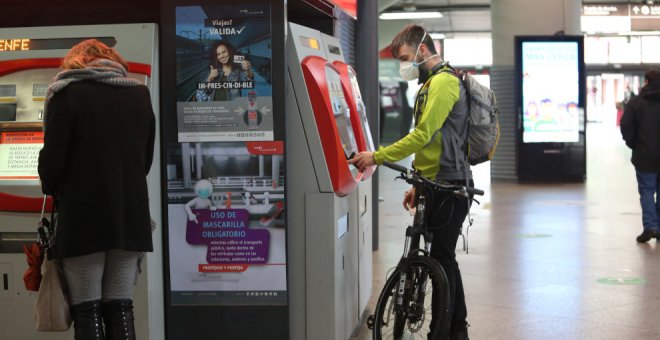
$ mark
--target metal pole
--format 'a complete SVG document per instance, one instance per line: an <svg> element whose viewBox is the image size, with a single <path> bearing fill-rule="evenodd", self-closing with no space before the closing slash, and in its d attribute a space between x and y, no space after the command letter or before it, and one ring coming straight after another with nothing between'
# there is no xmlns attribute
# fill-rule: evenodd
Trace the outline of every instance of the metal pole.
<svg viewBox="0 0 660 340"><path fill-rule="evenodd" d="M378 1L366 0L358 0L358 6L356 26L356 46L361 46L356 51L356 68L358 81L366 108L367 115L375 146L379 145L380 140L379 131L379 94L378 71ZM378 170L372 177L372 208L373 251L378 249L379 229L378 230L379 221L378 217L379 213L379 209Z"/></svg>

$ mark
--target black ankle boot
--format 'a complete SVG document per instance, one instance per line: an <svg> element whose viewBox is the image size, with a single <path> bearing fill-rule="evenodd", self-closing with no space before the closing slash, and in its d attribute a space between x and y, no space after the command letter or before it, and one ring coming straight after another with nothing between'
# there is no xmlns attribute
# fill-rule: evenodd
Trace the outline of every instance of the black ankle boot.
<svg viewBox="0 0 660 340"><path fill-rule="evenodd" d="M70 310L74 324L74 340L105 340L102 321L102 305L100 300L96 300L73 305L71 305Z"/></svg>
<svg viewBox="0 0 660 340"><path fill-rule="evenodd" d="M136 340L134 325L133 305L131 299L119 299L117 300L111 300L103 303L103 318L105 323L106 335L106 339L111 340Z"/></svg>

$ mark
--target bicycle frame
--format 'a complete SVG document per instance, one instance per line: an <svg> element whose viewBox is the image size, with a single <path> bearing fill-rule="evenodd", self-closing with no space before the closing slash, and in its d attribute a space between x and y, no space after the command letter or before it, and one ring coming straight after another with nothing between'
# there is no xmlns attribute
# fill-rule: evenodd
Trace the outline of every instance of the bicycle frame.
<svg viewBox="0 0 660 340"><path fill-rule="evenodd" d="M383 165L401 173L399 177L415 187L417 196L415 204L416 210L412 225L406 228L403 253L396 267L395 274L389 278L379 300L375 315L370 316L368 320L368 326L373 329L374 319L379 333L384 324L393 331L394 339L399 339L407 330L411 333L418 333L424 328L425 321L431 320L431 326L436 321L435 317L440 315L445 307L439 308L437 316L434 311L428 320L428 311L434 308L425 305L432 296L427 290L430 283L434 295L437 289L446 289L446 294L442 301L447 306L449 299L449 288L438 288L448 286L447 278L439 263L430 256L433 239L433 233L428 231L427 212L427 206L433 203L435 192L448 192L468 199L472 199L471 195L482 195L483 191L475 188L443 182L435 182L423 177L419 173L396 164L385 162ZM446 314L439 318L433 331L434 336L441 337L445 329L444 323L448 321ZM381 334L374 331L374 337L380 339ZM431 332L429 328L425 331Z"/></svg>
<svg viewBox="0 0 660 340"><path fill-rule="evenodd" d="M408 267L407 259L421 252L426 256L430 256L431 247L433 235L426 230L427 225L426 220L426 194L422 191L418 196L416 202L416 210L413 225L406 228L404 250L399 265L402 269L399 279L396 298L395 311L399 313L404 313L406 318L419 318L419 315L412 315L411 310L404 310L408 306L410 301L415 301L414 306L419 307L424 305L424 293L427 285L428 273L421 273L419 280L422 284L420 285L414 285L417 291L407 293L412 285L407 282L414 279L414 275L418 273L411 273ZM424 239L424 248L420 249L419 247L422 236ZM416 312L422 309L415 308ZM421 297L421 301L416 301Z"/></svg>

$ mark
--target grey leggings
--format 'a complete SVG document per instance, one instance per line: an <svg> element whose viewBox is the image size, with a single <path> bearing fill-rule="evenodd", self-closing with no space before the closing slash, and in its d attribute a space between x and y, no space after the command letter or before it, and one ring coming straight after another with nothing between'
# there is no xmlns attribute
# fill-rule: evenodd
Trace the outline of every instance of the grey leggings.
<svg viewBox="0 0 660 340"><path fill-rule="evenodd" d="M75 257L64 258L62 264L69 290L70 305L74 305L88 301L101 300L105 301L119 299L132 299L133 289L138 273L138 260L140 256L140 252L117 250L111 250L106 252L101 252Z"/></svg>

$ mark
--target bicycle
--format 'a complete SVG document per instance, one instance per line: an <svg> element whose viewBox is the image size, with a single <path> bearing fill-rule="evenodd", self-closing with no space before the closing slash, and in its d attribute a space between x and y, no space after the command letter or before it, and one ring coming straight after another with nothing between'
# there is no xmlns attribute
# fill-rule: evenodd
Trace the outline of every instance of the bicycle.
<svg viewBox="0 0 660 340"><path fill-rule="evenodd" d="M484 191L474 188L428 180L412 170L394 163L384 162L383 165L401 173L396 179L402 179L417 188L416 210L413 225L406 228L403 256L387 279L378 299L374 314L368 317L367 326L373 330L373 340L391 339L395 340L412 339L444 339L447 335L450 318L450 289L448 279L442 266L429 255L433 234L427 230L425 209L427 201L436 192L448 192L471 199L471 195L483 195ZM423 248L419 248L421 237L425 238Z"/></svg>

